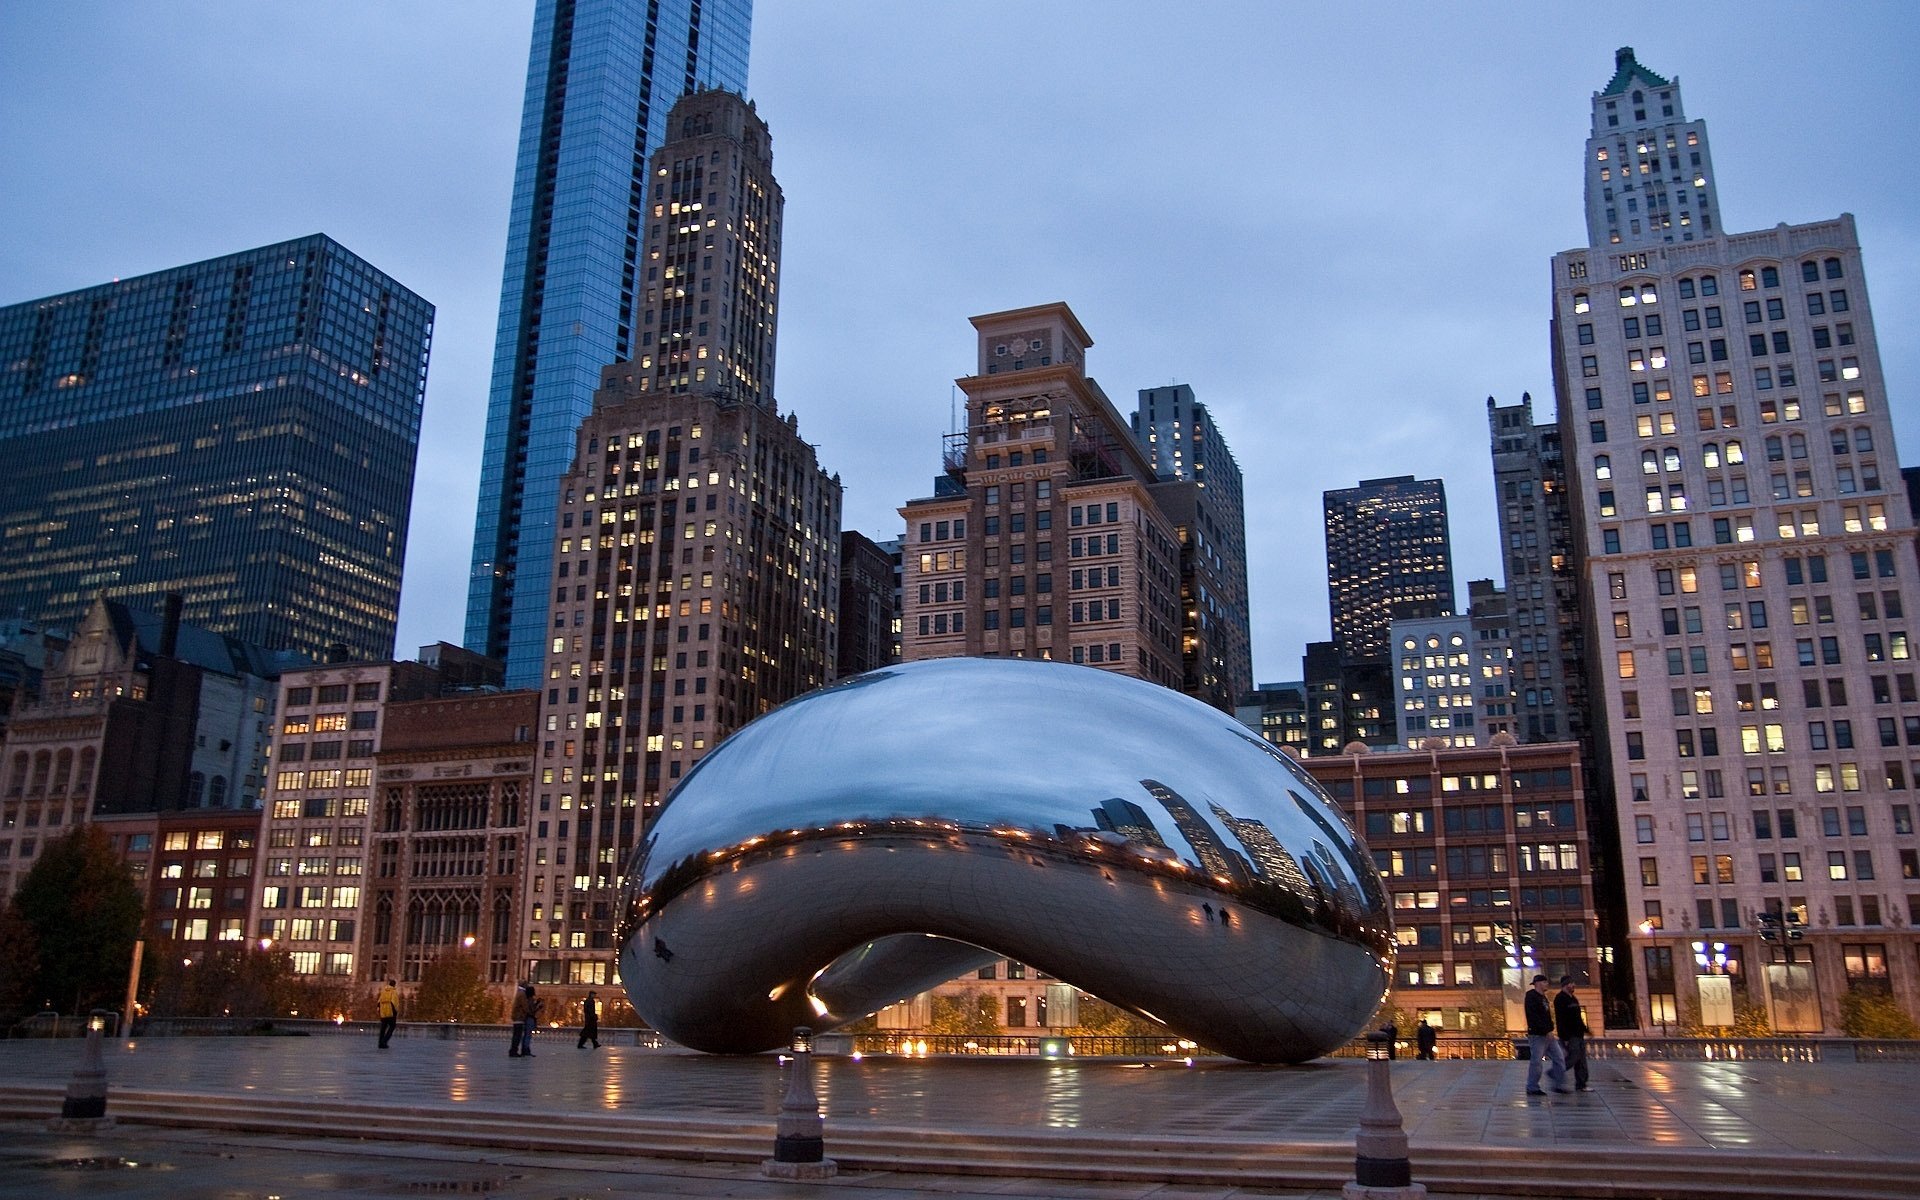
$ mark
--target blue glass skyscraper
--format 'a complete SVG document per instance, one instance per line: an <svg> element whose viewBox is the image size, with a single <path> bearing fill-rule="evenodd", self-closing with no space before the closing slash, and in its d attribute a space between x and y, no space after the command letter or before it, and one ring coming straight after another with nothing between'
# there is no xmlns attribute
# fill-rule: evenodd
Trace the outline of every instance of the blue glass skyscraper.
<svg viewBox="0 0 1920 1200"><path fill-rule="evenodd" d="M519 145L482 465L465 638L467 647L507 661L508 684L523 687L537 681L545 652L557 482L572 463L575 430L590 411L602 367L633 357L644 268L640 262L648 157L665 139L667 114L681 95L700 86L746 91L752 0L538 0Z"/></svg>
<svg viewBox="0 0 1920 1200"><path fill-rule="evenodd" d="M160 609L167 593L181 594L188 623L267 648L324 657L337 645L355 657L384 658L392 654L434 311L432 305L330 238L315 235L0 309L0 614L67 626L79 622L100 592L138 608Z"/></svg>

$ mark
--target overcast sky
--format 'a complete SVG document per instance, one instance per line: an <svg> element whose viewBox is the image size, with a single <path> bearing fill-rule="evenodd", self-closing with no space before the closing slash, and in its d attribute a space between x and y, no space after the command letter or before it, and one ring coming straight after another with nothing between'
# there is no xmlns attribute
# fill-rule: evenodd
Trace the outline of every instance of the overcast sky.
<svg viewBox="0 0 1920 1200"><path fill-rule="evenodd" d="M1909 3L1549 4L850 2L759 0L749 90L773 132L774 168L786 194L777 396L846 487L846 524L879 539L899 533L898 504L928 492L956 403L952 379L973 369L970 315L1053 300L1068 301L1094 337L1088 369L1125 413L1142 387L1189 382L1231 444L1246 479L1255 671L1261 681L1298 678L1302 644L1328 635L1319 493L1363 478L1408 473L1447 481L1458 581L1500 575L1483 406L1533 392L1540 420L1552 415L1547 333L1550 255L1585 243L1580 168L1592 94L1610 78L1617 45L1681 84L1687 117L1707 120L1726 227L1742 230L1856 214L1904 460L1919 459L1920 307L1920 7ZM6 0L0 3L0 303L16 302L324 231L438 306L398 647L461 639L472 525L532 0L334 0L316 5L237 0Z"/></svg>

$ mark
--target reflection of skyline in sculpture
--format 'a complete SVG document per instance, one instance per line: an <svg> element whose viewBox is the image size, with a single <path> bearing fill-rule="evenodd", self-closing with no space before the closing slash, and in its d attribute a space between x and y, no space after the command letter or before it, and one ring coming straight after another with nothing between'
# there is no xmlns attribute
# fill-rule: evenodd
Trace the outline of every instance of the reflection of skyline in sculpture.
<svg viewBox="0 0 1920 1200"><path fill-rule="evenodd" d="M1232 831L1264 874L1305 899L1315 899L1315 889L1295 858L1283 845L1264 822L1235 816L1217 804L1212 804L1212 810Z"/></svg>
<svg viewBox="0 0 1920 1200"><path fill-rule="evenodd" d="M1157 831L1145 810L1135 803L1116 797L1104 801L1092 810L1096 827L1101 830L1120 834L1128 840L1142 844L1166 848L1167 844Z"/></svg>
<svg viewBox="0 0 1920 1200"><path fill-rule="evenodd" d="M1329 1051L1358 1031L1382 997L1394 951L1385 899L1370 862L1335 814L1317 813L1298 765L1266 749L1229 718L1164 687L1080 667L1034 660L941 659L887 668L808 695L753 723L706 757L665 806L630 869L619 935L621 977L638 1012L667 1037L700 1050L750 1053L782 1044L795 1024L829 1029L1005 956L1165 1025L1212 1050L1255 1061L1299 1061ZM1099 726L1064 743L1054 733L1059 712L1099 712ZM955 713L969 714L967 736L955 737Z"/></svg>
<svg viewBox="0 0 1920 1200"><path fill-rule="evenodd" d="M1143 779L1140 784L1167 810L1174 824L1192 849L1201 866L1212 876L1223 881L1231 879L1244 881L1250 874L1245 865L1229 852L1213 829L1185 798L1155 779Z"/></svg>

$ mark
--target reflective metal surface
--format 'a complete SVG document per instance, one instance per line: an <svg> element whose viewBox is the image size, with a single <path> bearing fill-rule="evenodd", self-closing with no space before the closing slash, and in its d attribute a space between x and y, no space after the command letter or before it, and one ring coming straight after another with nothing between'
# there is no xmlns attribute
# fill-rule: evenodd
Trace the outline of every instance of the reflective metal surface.
<svg viewBox="0 0 1920 1200"><path fill-rule="evenodd" d="M629 867L619 940L621 976L637 1012L669 1038L698 1050L751 1053L784 1045L796 1024L827 1030L1005 955L1148 1017L1209 1048L1251 1061L1303 1061L1341 1045L1361 1028L1385 993L1394 950L1385 891L1352 829L1299 768L1230 717L1160 686L1087 668L1034 660L945 659L884 668L802 697L751 724L711 752L672 794Z"/></svg>

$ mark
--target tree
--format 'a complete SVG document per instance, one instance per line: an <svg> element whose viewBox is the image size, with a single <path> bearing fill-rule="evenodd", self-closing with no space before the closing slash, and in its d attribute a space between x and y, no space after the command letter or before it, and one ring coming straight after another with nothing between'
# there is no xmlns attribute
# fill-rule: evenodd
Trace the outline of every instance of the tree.
<svg viewBox="0 0 1920 1200"><path fill-rule="evenodd" d="M1067 1033L1106 1036L1166 1037L1172 1035L1165 1027L1092 996L1083 995L1078 1002L1078 1023Z"/></svg>
<svg viewBox="0 0 1920 1200"><path fill-rule="evenodd" d="M976 990L968 990L953 994L933 994L927 1032L933 1034L992 1035L1002 1033L995 996Z"/></svg>
<svg viewBox="0 0 1920 1200"><path fill-rule="evenodd" d="M299 987L289 955L283 951L263 951L245 943L216 943L192 961L172 953L174 946L165 943L155 967L151 1006L153 1012L174 1017L227 1017L268 1019L291 1013Z"/></svg>
<svg viewBox="0 0 1920 1200"><path fill-rule="evenodd" d="M1920 1026L1891 996L1880 993L1850 990L1840 997L1843 1030L1849 1037L1875 1039L1920 1039Z"/></svg>
<svg viewBox="0 0 1920 1200"><path fill-rule="evenodd" d="M453 951L441 955L422 969L420 982L410 1010L402 1014L412 1021L449 1021L465 1023L488 1023L498 1021L501 1013L501 1001L489 988L478 959L469 952Z"/></svg>
<svg viewBox="0 0 1920 1200"><path fill-rule="evenodd" d="M132 951L143 917L143 900L127 866L113 849L108 835L96 825L85 824L43 846L40 856L21 883L12 901L13 910L29 929L37 963L32 1000L78 1015L97 1007L118 1009L126 988Z"/></svg>
<svg viewBox="0 0 1920 1200"><path fill-rule="evenodd" d="M35 993L35 983L38 971L38 954L33 931L12 904L0 905L0 1024L26 1016L37 1007L39 998Z"/></svg>

